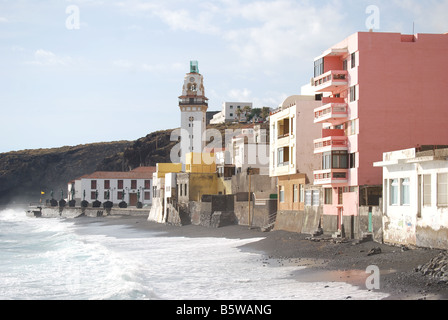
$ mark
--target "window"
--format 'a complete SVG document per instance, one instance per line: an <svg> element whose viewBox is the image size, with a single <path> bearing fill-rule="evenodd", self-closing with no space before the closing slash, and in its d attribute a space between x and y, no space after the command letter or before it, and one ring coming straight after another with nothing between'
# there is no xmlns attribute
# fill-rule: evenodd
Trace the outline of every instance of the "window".
<svg viewBox="0 0 448 320"><path fill-rule="evenodd" d="M397 205L398 203L398 179L391 179L390 182L390 205Z"/></svg>
<svg viewBox="0 0 448 320"><path fill-rule="evenodd" d="M426 174L424 175L423 176L423 205L426 206L431 206L431 176L430 174Z"/></svg>
<svg viewBox="0 0 448 320"><path fill-rule="evenodd" d="M293 201L294 203L298 202L298 185L294 184L293 185Z"/></svg>
<svg viewBox="0 0 448 320"><path fill-rule="evenodd" d="M315 206L319 206L319 191L317 190L313 190L312 193L312 205Z"/></svg>
<svg viewBox="0 0 448 320"><path fill-rule="evenodd" d="M338 187L338 204L343 204L343 189L342 187Z"/></svg>
<svg viewBox="0 0 448 320"><path fill-rule="evenodd" d="M346 58L343 62L343 70L347 71L348 69L348 62Z"/></svg>
<svg viewBox="0 0 448 320"><path fill-rule="evenodd" d="M410 179L408 178L403 178L405 179L401 179L401 202L402 205L409 205L410 203L410 189L409 185L410 183Z"/></svg>
<svg viewBox="0 0 448 320"><path fill-rule="evenodd" d="M300 202L304 202L305 198L304 191L304 186L305 185L301 184L299 186L299 193L300 197L299 200Z"/></svg>
<svg viewBox="0 0 448 320"><path fill-rule="evenodd" d="M91 180L91 189L96 189L97 187L97 181L95 180Z"/></svg>
<svg viewBox="0 0 448 320"><path fill-rule="evenodd" d="M233 117L233 113L230 113L230 117Z"/></svg>
<svg viewBox="0 0 448 320"><path fill-rule="evenodd" d="M150 189L151 187L151 180L144 180L144 188L146 189Z"/></svg>
<svg viewBox="0 0 448 320"><path fill-rule="evenodd" d="M350 102L352 102L356 101L356 86L351 86L349 90L350 90Z"/></svg>
<svg viewBox="0 0 448 320"><path fill-rule="evenodd" d="M137 180L131 180L131 189L136 189L137 187Z"/></svg>
<svg viewBox="0 0 448 320"><path fill-rule="evenodd" d="M327 204L331 204L333 203L332 196L332 189L330 188L325 188L324 191L325 200L324 200L325 202L323 203Z"/></svg>
<svg viewBox="0 0 448 320"><path fill-rule="evenodd" d="M123 192L122 191L118 191L117 194L117 199L119 200L123 200Z"/></svg>
<svg viewBox="0 0 448 320"><path fill-rule="evenodd" d="M282 147L277 149L277 166L289 165L289 147Z"/></svg>
<svg viewBox="0 0 448 320"><path fill-rule="evenodd" d="M333 151L332 154L332 168L335 169L347 169L348 167L348 155L346 151Z"/></svg>
<svg viewBox="0 0 448 320"><path fill-rule="evenodd" d="M348 155L347 151L333 151L331 152L327 152L323 153L322 158L322 168L323 170L330 169L347 169L348 167Z"/></svg>
<svg viewBox="0 0 448 320"><path fill-rule="evenodd" d="M356 153L350 153L349 156L349 168L356 168Z"/></svg>
<svg viewBox="0 0 448 320"><path fill-rule="evenodd" d="M351 68L355 68L356 66L356 53L352 53L351 56Z"/></svg>
<svg viewBox="0 0 448 320"><path fill-rule="evenodd" d="M317 60L314 63L314 77L317 77L323 74L324 72L324 59L322 58Z"/></svg>
<svg viewBox="0 0 448 320"><path fill-rule="evenodd" d="M351 120L345 123L345 133L347 136L356 134L356 120Z"/></svg>
<svg viewBox="0 0 448 320"><path fill-rule="evenodd" d="M284 195L284 186L279 186L279 200L281 203L285 202Z"/></svg>
<svg viewBox="0 0 448 320"><path fill-rule="evenodd" d="M104 189L110 189L110 180L104 180Z"/></svg>
<svg viewBox="0 0 448 320"><path fill-rule="evenodd" d="M437 176L437 202L438 206L448 206L448 173L438 173Z"/></svg>
<svg viewBox="0 0 448 320"><path fill-rule="evenodd" d="M322 168L323 170L327 169L331 169L331 152L324 152L322 156Z"/></svg>
<svg viewBox="0 0 448 320"><path fill-rule="evenodd" d="M118 187L116 188L120 189L123 189L123 180L118 180Z"/></svg>
<svg viewBox="0 0 448 320"><path fill-rule="evenodd" d="M97 192L95 191L91 191L91 200L96 200L97 198Z"/></svg>
<svg viewBox="0 0 448 320"><path fill-rule="evenodd" d="M150 194L150 192L146 191L144 193L144 199L146 200L150 200L151 199Z"/></svg>
<svg viewBox="0 0 448 320"><path fill-rule="evenodd" d="M307 206L311 206L312 204L312 192L311 190L307 190L305 193L305 205Z"/></svg>
<svg viewBox="0 0 448 320"><path fill-rule="evenodd" d="M187 184L184 184L184 195L187 196L188 196L187 191Z"/></svg>

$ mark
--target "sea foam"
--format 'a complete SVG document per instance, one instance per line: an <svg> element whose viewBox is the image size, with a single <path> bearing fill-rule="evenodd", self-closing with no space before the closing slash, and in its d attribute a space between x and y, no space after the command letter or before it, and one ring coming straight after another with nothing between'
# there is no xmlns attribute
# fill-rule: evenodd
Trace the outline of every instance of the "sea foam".
<svg viewBox="0 0 448 320"><path fill-rule="evenodd" d="M15 210L2 210L0 214L0 299L75 299L79 300L94 299L207 299L228 300L249 299L253 300L326 299L345 299L348 295L355 299L379 299L388 296L380 292L364 290L343 282L299 282L293 276L304 267L291 265L284 266L274 263L269 263L262 254L239 250L240 246L257 241L263 238L237 239L202 237L175 237L119 225L105 225L101 223L76 223L70 219L27 218L24 212Z"/></svg>

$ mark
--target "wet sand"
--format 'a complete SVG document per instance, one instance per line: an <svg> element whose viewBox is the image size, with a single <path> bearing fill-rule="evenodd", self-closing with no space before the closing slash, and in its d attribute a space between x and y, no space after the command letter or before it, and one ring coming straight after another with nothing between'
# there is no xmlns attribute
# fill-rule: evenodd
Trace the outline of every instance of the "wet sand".
<svg viewBox="0 0 448 320"><path fill-rule="evenodd" d="M164 236L185 237L215 237L235 239L262 238L262 240L242 246L241 250L260 253L264 255L266 259L284 265L306 266L295 275L298 281L308 281L345 282L366 289L366 280L372 274L365 271L368 266L377 266L380 271L380 286L379 291L389 294L388 300L416 300L420 299L435 300L448 300L448 285L427 277L415 271L417 266L425 263L439 254L441 250L418 248L404 250L400 247L392 246L371 241L358 244L351 240L341 243L335 243L329 240L313 241L308 240L309 235L280 231L261 232L259 229L236 225L219 228L210 228L193 225L179 227L147 221L146 216L107 216L109 217L91 218L85 217L76 219L76 223L101 223L107 225L121 225L138 230L157 232ZM381 254L367 255L372 248L381 248Z"/></svg>

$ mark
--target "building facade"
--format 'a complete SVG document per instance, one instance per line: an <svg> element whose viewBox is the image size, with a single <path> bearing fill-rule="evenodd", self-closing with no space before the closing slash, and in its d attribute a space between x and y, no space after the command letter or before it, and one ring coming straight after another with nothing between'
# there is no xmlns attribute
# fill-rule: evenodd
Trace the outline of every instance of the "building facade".
<svg viewBox="0 0 448 320"><path fill-rule="evenodd" d="M306 198L305 185L313 183L313 168L319 165L320 158L314 154L314 147L313 140L319 137L321 132L320 126L314 123L314 109L320 106L321 102L314 96L293 95L284 100L278 109L270 113L270 150L269 175L277 179L278 195L276 229L298 232L304 231L302 222L305 214L318 215L320 188L310 192L315 194L309 200L315 199L314 207L311 201L305 203Z"/></svg>
<svg viewBox="0 0 448 320"><path fill-rule="evenodd" d="M208 107L208 98L205 97L205 93L203 80L203 76L200 74L197 61L190 61L190 72L186 74L182 90L182 94L179 98L179 106L181 113L181 130L180 135L181 139L180 150L180 158L181 163L185 163L185 155L190 152L202 152L205 145L205 137L203 137L206 129L206 114Z"/></svg>
<svg viewBox="0 0 448 320"><path fill-rule="evenodd" d="M383 161L374 163L375 167L383 168L383 238L385 242L397 244L411 245L444 249L448 249L448 149L437 149L436 146L432 146L423 152L415 148L383 153Z"/></svg>
<svg viewBox="0 0 448 320"><path fill-rule="evenodd" d="M266 129L264 129L259 125L249 125L237 131L239 133L234 135L226 149L228 150L231 165L235 168L235 174L246 172L248 168L257 169L258 174L265 175L269 175L269 144L267 140Z"/></svg>
<svg viewBox="0 0 448 320"><path fill-rule="evenodd" d="M275 177L293 175L301 173L306 175L307 183L313 183L313 168L319 165L320 157L314 154L314 148L313 139L318 138L321 132L321 127L313 122L314 116L314 109L321 106L321 101L316 100L315 96L308 96L294 95L287 98L278 109L270 113L270 148L269 175Z"/></svg>
<svg viewBox="0 0 448 320"><path fill-rule="evenodd" d="M321 137L314 141L314 153L320 156L321 164L314 172L314 184L324 187L324 217L329 220L327 225L334 224L341 230L344 216L357 215L361 200L360 186L375 186L382 187L381 168L373 167L373 162L381 158L383 152L429 144L446 144L448 135L448 127L445 122L448 117L448 104L442 93L448 86L446 74L448 62L448 34L427 34L405 35L394 33L360 32L354 34L327 50L314 60L314 77L311 82L316 94L321 94L323 104L316 109L314 122L322 125ZM374 201L363 205L379 205Z"/></svg>
<svg viewBox="0 0 448 320"><path fill-rule="evenodd" d="M218 124L228 122L236 122L240 121L242 122L246 122L246 118L244 110L248 108L252 109L252 102L224 102L222 106L222 110L218 113L214 115L212 120L209 122L212 124Z"/></svg>
<svg viewBox="0 0 448 320"><path fill-rule="evenodd" d="M153 174L157 168L154 167L140 167L129 172L105 172L101 171L86 175L68 183L68 200L76 200L78 203L84 200L91 203L97 200L103 203L110 200L114 205L124 201L130 206L135 206L139 202L147 206L152 205L153 195Z"/></svg>

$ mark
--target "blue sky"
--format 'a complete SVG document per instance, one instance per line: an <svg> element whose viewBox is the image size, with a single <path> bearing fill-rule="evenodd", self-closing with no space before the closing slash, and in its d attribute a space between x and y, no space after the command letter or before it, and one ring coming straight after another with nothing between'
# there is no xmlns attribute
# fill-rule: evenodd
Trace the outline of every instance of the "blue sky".
<svg viewBox="0 0 448 320"><path fill-rule="evenodd" d="M164 1L123 0L0 0L0 153L15 150L57 147L95 142L139 139L152 131L180 127L180 113L177 105L185 74L189 71L189 60L198 60L200 71L204 77L206 95L209 99L209 111L220 110L223 101L252 101L255 107L277 107L288 95L299 94L301 86L309 82L313 71L313 59L329 47L358 31L367 31L366 22L372 13L365 13L370 5L379 9L379 32L397 32L411 34L414 21L416 33L448 33L448 0L390 0L384 1L336 0L320 1L268 0Z"/></svg>

